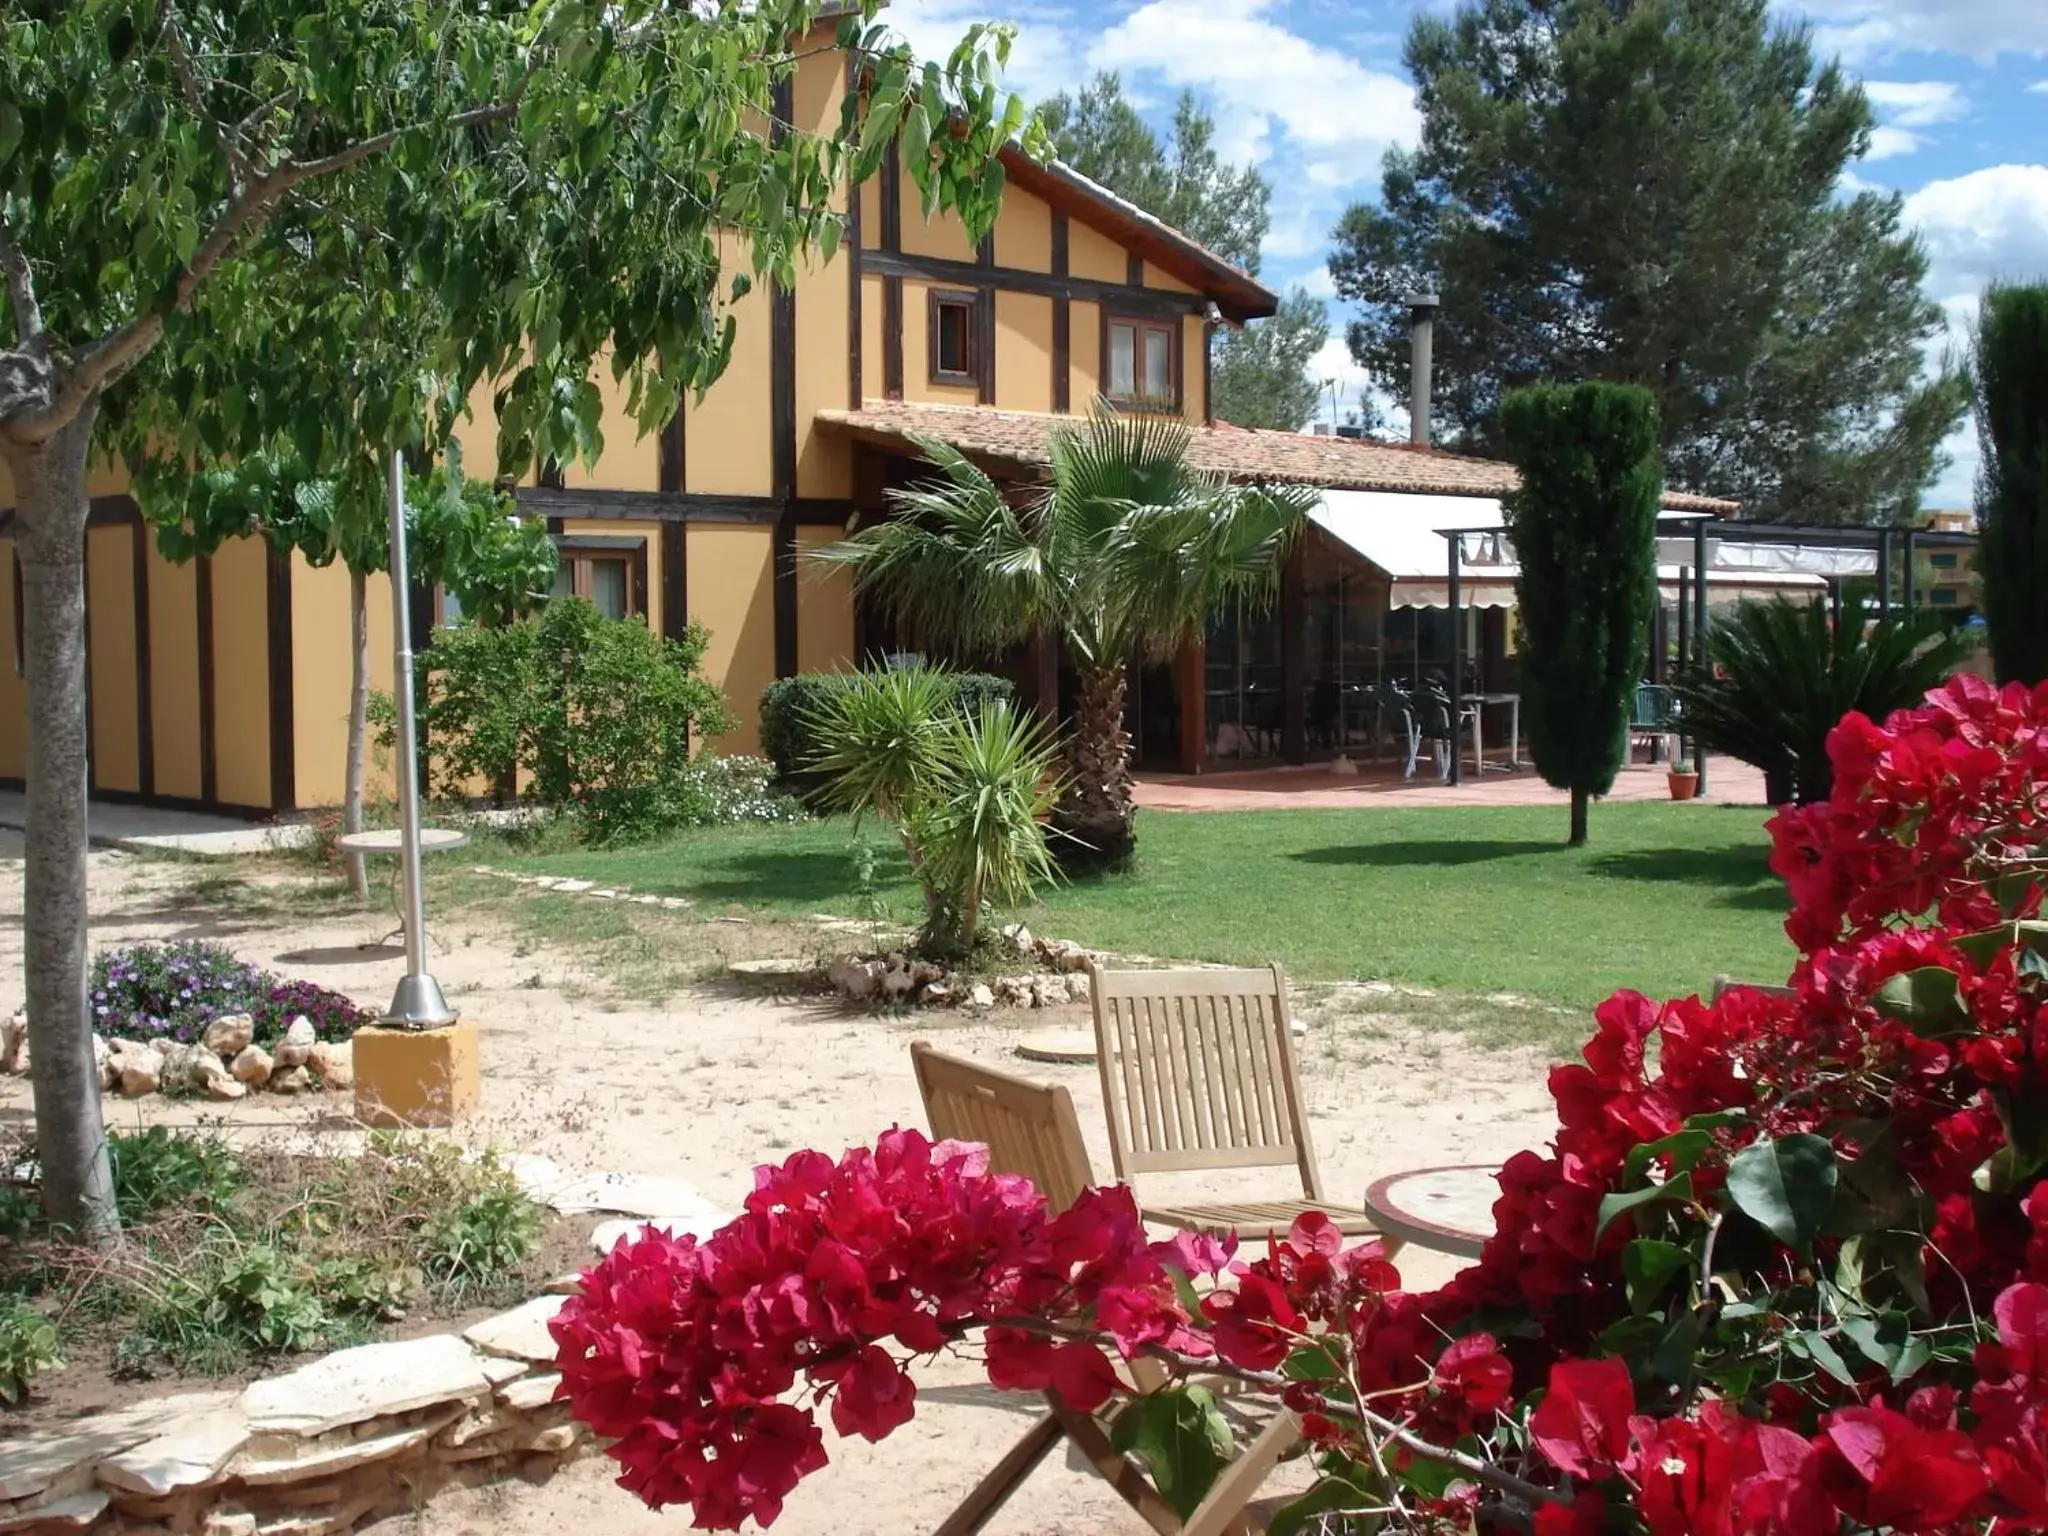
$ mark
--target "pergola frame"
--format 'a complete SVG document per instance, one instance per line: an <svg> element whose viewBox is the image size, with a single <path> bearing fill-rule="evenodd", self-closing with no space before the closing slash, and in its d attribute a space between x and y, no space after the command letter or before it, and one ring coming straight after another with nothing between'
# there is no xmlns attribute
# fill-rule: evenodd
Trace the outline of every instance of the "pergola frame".
<svg viewBox="0 0 2048 1536"><path fill-rule="evenodd" d="M1748 544L1873 549L1878 553L1876 578L1880 616L1890 613L1894 541L1903 540L1904 573L1903 604L1909 610L1917 605L1916 554L1923 548L1976 549L1977 534L1891 526L1864 527L1730 521L1715 514L1665 511L1658 515L1659 532L1668 527L1690 531L1693 541L1693 562L1690 568L1692 622L1688 632L1684 586L1688 572L1681 568L1679 667L1681 676L1690 671L1695 657L1705 658L1708 624L1709 531L1719 528L1728 539ZM1457 738L1459 707L1462 701L1463 638L1461 621L1462 539L1469 534L1500 534L1502 527L1452 528L1435 530L1447 540L1453 735L1449 783L1462 785L1461 755ZM1706 796L1708 780L1704 753L1696 741L1683 737L1698 775L1698 796ZM1827 576L1829 589L1839 603L1841 576Z"/></svg>

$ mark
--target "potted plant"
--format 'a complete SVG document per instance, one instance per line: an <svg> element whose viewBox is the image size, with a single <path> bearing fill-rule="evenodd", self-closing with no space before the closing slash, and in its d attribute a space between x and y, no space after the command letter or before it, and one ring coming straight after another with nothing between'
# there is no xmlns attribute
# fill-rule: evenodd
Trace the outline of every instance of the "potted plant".
<svg viewBox="0 0 2048 1536"><path fill-rule="evenodd" d="M1686 759L1677 759L1670 766L1667 775L1670 798L1675 801L1689 800L1696 797L1698 786L1698 773L1693 763Z"/></svg>

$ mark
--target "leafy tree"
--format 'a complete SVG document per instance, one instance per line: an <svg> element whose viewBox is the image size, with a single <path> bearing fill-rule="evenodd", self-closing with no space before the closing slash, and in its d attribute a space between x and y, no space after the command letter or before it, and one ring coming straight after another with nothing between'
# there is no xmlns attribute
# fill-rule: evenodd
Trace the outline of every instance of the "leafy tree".
<svg viewBox="0 0 2048 1536"><path fill-rule="evenodd" d="M1522 672L1532 758L1547 784L1571 792L1571 846L1585 844L1589 798L1609 791L1624 756L1630 703L1645 658L1648 628L1656 603L1655 541L1662 482L1657 456L1658 416L1651 393L1635 385L1590 384L1528 387L1508 395L1502 410L1502 428L1521 476L1521 487L1505 499L1506 522L1521 569L1519 616Z"/></svg>
<svg viewBox="0 0 2048 1536"><path fill-rule="evenodd" d="M1212 379L1212 407L1216 418L1240 426L1299 431L1314 417L1321 392L1320 383L1308 374L1308 365L1330 337L1326 308L1321 300L1298 288L1287 296L1276 315L1225 335L1217 343Z"/></svg>
<svg viewBox="0 0 2048 1536"><path fill-rule="evenodd" d="M367 579L388 568L389 546L382 488L309 476L295 450L282 446L187 473L176 461L158 461L136 479L144 515L158 526L158 543L169 560L214 552L230 538L258 534L280 549L296 549L316 568L340 558L350 577L351 692L344 778L344 831L362 831L370 648L367 620ZM410 573L419 583L444 586L466 615L501 624L534 609L551 591L557 559L543 522L518 519L514 497L463 475L459 445L450 443L444 464L406 481ZM368 894L360 855L348 859L349 884L359 900Z"/></svg>
<svg viewBox="0 0 2048 1536"><path fill-rule="evenodd" d="M1845 599L1840 621L1831 621L1827 603L1780 598L1742 603L1734 612L1717 617L1707 637L1712 671L1681 686L1686 730L1706 749L1762 768L1771 805L1816 803L1828 799L1835 779L1826 738L1851 710L1878 721L1921 703L1971 653L1972 641L1950 627L1939 609L1894 609L1880 617L1874 595L1855 591Z"/></svg>
<svg viewBox="0 0 2048 1536"><path fill-rule="evenodd" d="M1405 49L1425 119L1420 147L1387 157L1382 205L1355 205L1339 224L1331 267L1339 295L1369 307L1348 333L1353 354L1390 393L1406 396L1409 366L1407 295L1440 289L1434 401L1446 432L1471 448L1499 448L1498 409L1510 389L1546 379L1612 379L1649 387L1661 414L1665 465L1681 484L1741 499L1756 515L1843 522L1908 523L1966 401L1963 381L1949 369L1923 380L1923 350L1943 329L1942 311L1921 290L1928 263L1894 195L1838 196L1844 169L1867 149L1873 115L1862 90L1835 66L1817 67L1805 32L1771 23L1765 0L1465 0L1453 16L1418 15Z"/></svg>
<svg viewBox="0 0 2048 1536"><path fill-rule="evenodd" d="M1977 569L1995 669L2000 680L2037 684L2048 679L2048 283L2029 286L1994 286L1984 297L1978 321L1975 348L1976 411L1983 462L1976 494L1981 543Z"/></svg>
<svg viewBox="0 0 2048 1536"><path fill-rule="evenodd" d="M288 436L316 474L393 438L438 442L478 381L496 378L502 460L587 453L597 412L591 366L607 350L644 431L724 368L734 329L726 304L755 274L788 284L803 253L836 246L835 189L873 172L900 133L924 199L984 231L1001 193L996 149L1018 134L1043 147L1018 101L1001 106L990 82L1008 33L974 27L945 64L915 72L909 52L873 23L875 0L839 21L840 40L860 53L866 88L828 133L764 129L821 7L812 0L683 7L638 0L542 0L534 5L428 0L32 0L0 12L0 260L12 337L0 357L0 459L11 473L25 589L29 760L26 969L44 1205L84 1236L116 1233L85 1001L85 768L83 560L88 461L116 450L235 456ZM317 367L347 350L352 315L394 293L388 273L440 295L455 343L432 374L397 371L353 402L350 391L241 361L283 356L279 337L315 341L298 364ZM212 372L273 382L243 393L192 392L192 379ZM748 271L722 270L721 239L745 236Z"/></svg>
<svg viewBox="0 0 2048 1536"><path fill-rule="evenodd" d="M1163 143L1124 96L1119 75L1105 71L1086 84L1076 99L1062 92L1043 103L1039 110L1060 160L1250 273L1258 272L1261 246L1270 226L1270 185L1256 167L1223 164L1214 148L1215 122L1191 92L1183 92L1176 104L1171 136Z"/></svg>
<svg viewBox="0 0 2048 1536"><path fill-rule="evenodd" d="M891 494L899 516L812 552L811 559L851 567L860 586L881 598L914 633L933 645L999 650L1043 631L1060 636L1080 673L1066 792L1057 821L1095 860L1121 861L1135 845L1128 738L1123 727L1127 663L1135 657L1168 657L1222 605L1240 599L1253 609L1276 596L1282 556L1314 497L1301 487L1236 487L1194 470L1186 461L1192 433L1185 423L1098 407L1086 424L1050 431L1051 481L1021 507L965 456L935 440L919 443L940 477Z"/></svg>

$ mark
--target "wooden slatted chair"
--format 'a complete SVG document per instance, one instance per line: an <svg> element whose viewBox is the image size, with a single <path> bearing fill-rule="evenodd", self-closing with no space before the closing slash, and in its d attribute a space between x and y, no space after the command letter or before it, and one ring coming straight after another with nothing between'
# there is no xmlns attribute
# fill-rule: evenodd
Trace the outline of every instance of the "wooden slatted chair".
<svg viewBox="0 0 2048 1536"><path fill-rule="evenodd" d="M1115 1174L1136 1189L1139 1175L1295 1165L1302 1185L1300 1197L1212 1203L1155 1205L1140 1202L1147 1220L1199 1231L1235 1230L1247 1239L1286 1229L1307 1210L1323 1211L1349 1237L1376 1232L1360 1207L1326 1200L1302 1107L1283 969L1190 969L1108 972L1091 962L1094 1026Z"/></svg>
<svg viewBox="0 0 2048 1536"><path fill-rule="evenodd" d="M1047 1392L1048 1410L983 1478L935 1532L935 1536L969 1536L979 1531L1062 1438L1067 1439L1138 1515L1163 1536L1233 1536L1253 1529L1244 1509L1281 1457L1300 1440L1298 1420L1284 1408L1221 1474L1202 1503L1185 1522L1155 1488L1139 1463L1112 1448L1108 1422L1094 1415L1079 1413ZM1064 1086L1036 1084L932 1049L921 1041L911 1046L913 1065L933 1137L988 1145L991 1170L1030 1177L1057 1211L1066 1209L1094 1180L1071 1096ZM1160 1364L1141 1357L1128 1363L1132 1380L1142 1392L1165 1382Z"/></svg>

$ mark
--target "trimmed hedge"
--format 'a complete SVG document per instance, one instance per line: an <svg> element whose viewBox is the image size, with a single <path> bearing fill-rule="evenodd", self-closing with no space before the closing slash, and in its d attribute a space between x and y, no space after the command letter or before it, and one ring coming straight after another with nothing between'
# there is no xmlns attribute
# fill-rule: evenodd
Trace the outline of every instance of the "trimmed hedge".
<svg viewBox="0 0 2048 1536"><path fill-rule="evenodd" d="M857 674L845 672L800 673L770 684L761 694L759 728L761 751L774 765L777 781L800 790L816 784L807 766L820 751L806 724L827 699ZM1016 686L1006 678L981 672L947 673L955 682L954 703L965 711L975 711L995 701L1015 704Z"/></svg>

